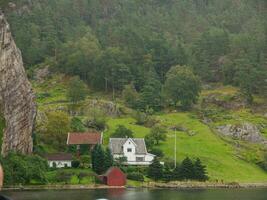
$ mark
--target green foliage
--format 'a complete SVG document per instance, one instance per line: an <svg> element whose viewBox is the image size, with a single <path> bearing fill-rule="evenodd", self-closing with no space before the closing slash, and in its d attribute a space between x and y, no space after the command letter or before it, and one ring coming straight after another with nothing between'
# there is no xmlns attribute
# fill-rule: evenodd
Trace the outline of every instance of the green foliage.
<svg viewBox="0 0 267 200"><path fill-rule="evenodd" d="M75 77L71 79L70 82L67 92L67 99L74 104L78 103L80 101L85 100L87 92L86 89L86 85L78 78L80 77Z"/></svg>
<svg viewBox="0 0 267 200"><path fill-rule="evenodd" d="M57 171L56 177L55 178L56 182L60 182L66 184L68 184L73 174L68 172L62 171Z"/></svg>
<svg viewBox="0 0 267 200"><path fill-rule="evenodd" d="M194 172L195 168L194 170L194 165L191 159L187 157L187 158L184 159L181 164L178 168L179 169L175 169L176 175L177 178L181 180L193 180L194 178L195 170Z"/></svg>
<svg viewBox="0 0 267 200"><path fill-rule="evenodd" d="M71 122L70 127L73 132L84 132L86 129L83 123L79 118L75 117L74 116L71 120Z"/></svg>
<svg viewBox="0 0 267 200"><path fill-rule="evenodd" d="M161 179L163 176L163 164L162 166L157 158L154 158L153 162L151 163L153 164L150 164L147 172L148 176L149 177L156 181Z"/></svg>
<svg viewBox="0 0 267 200"><path fill-rule="evenodd" d="M208 177L206 174L206 166L205 166L202 164L200 159L198 158L197 158L194 164L194 179L201 181L205 181L209 178Z"/></svg>
<svg viewBox="0 0 267 200"><path fill-rule="evenodd" d="M115 138L132 138L133 136L133 132L129 129L128 129L123 125L119 125L115 131L111 136Z"/></svg>
<svg viewBox="0 0 267 200"><path fill-rule="evenodd" d="M153 127L152 126L151 132L147 135L146 135L145 139L148 146L159 145L160 140L161 141L165 141L167 137L166 132L167 134L167 132L164 127L159 124L158 124Z"/></svg>
<svg viewBox="0 0 267 200"><path fill-rule="evenodd" d="M206 166L204 166L199 158L198 157L194 163L189 157L188 159L188 157L184 159L180 166L177 166L174 170L174 175L175 179L182 180L193 180L204 181L208 180L208 178L206 170Z"/></svg>
<svg viewBox="0 0 267 200"><path fill-rule="evenodd" d="M80 161L78 160L73 160L71 163L72 168L79 168L80 164Z"/></svg>
<svg viewBox="0 0 267 200"><path fill-rule="evenodd" d="M86 121L84 123L87 128L96 129L94 130L103 131L105 129L107 120L105 113L101 110L96 108L91 108L88 114L90 116L84 120Z"/></svg>
<svg viewBox="0 0 267 200"><path fill-rule="evenodd" d="M105 160L104 164L105 166L105 170L107 170L111 167L113 166L113 157L110 149L108 147L105 152Z"/></svg>
<svg viewBox="0 0 267 200"><path fill-rule="evenodd" d="M197 41L193 50L194 57L195 61L194 66L195 71L201 76L203 80L208 81L217 81L221 80L221 71L222 66L220 62L220 60L223 56L227 54L229 50L229 44L230 44L228 32L222 29L212 27L207 31L202 33L201 37Z"/></svg>
<svg viewBox="0 0 267 200"><path fill-rule="evenodd" d="M158 156L156 157L162 158L164 155L163 151L161 149L157 148L153 148L148 152L155 155Z"/></svg>
<svg viewBox="0 0 267 200"><path fill-rule="evenodd" d="M144 86L141 92L140 98L140 102L139 106L142 110L148 112L150 108L151 109L155 111L159 111L161 107L161 102L162 98L161 93L161 83L158 78L154 71L153 70L149 72L147 81L146 81Z"/></svg>
<svg viewBox="0 0 267 200"><path fill-rule="evenodd" d="M192 104L196 102L200 93L201 88L200 87L200 82L197 76L195 76L191 70L188 67L184 66L175 66L170 69L167 74L167 79L164 86L164 90L167 98L173 102L175 106L179 103L181 104L184 109L186 109L190 108Z"/></svg>
<svg viewBox="0 0 267 200"><path fill-rule="evenodd" d="M82 167L88 167L89 166L91 161L91 157L88 155L83 155L80 157L80 161L82 165Z"/></svg>
<svg viewBox="0 0 267 200"><path fill-rule="evenodd" d="M144 180L144 178L143 174L142 174L138 172L132 172L127 174L127 179L138 181L139 181L143 182Z"/></svg>
<svg viewBox="0 0 267 200"><path fill-rule="evenodd" d="M105 172L112 166L113 166L113 157L109 148L106 149L106 151L103 149L101 145L96 145L92 151L92 168L97 174L101 174Z"/></svg>
<svg viewBox="0 0 267 200"><path fill-rule="evenodd" d="M47 121L45 124L45 130L42 131L38 142L41 143L41 142L46 144L53 145L54 148L60 151L61 151L66 148L66 143L67 133L71 130L70 125L71 122L69 116L64 112L58 111L55 111L47 113Z"/></svg>
<svg viewBox="0 0 267 200"><path fill-rule="evenodd" d="M1 158L1 163L5 171L4 175L5 177L4 178L5 184L9 185L24 184L30 184L31 182L32 181L37 182L40 184L44 184L47 182L45 174L47 172L48 168L47 161L38 156L33 155L31 156L27 156L13 153L9 153L5 158Z"/></svg>
<svg viewBox="0 0 267 200"><path fill-rule="evenodd" d="M258 9L263 8L267 5L264 1L242 1L238 3L234 1L221 1L215 3L211 1L200 2L196 1L168 1L164 2L138 1L112 1L107 4L103 1L70 0L62 1L43 0L42 2L33 2L29 5L28 1L15 1L18 9L26 5L30 11L8 12L8 19L11 24L13 34L17 44L22 51L23 59L28 68L33 68L42 63L50 66L51 70L65 73L74 76L78 76L93 88L113 93L113 98L132 82L134 87L140 94L140 100L136 106L144 111L152 108L154 112L162 107L161 86L166 80L166 75L172 66L181 65L190 65L204 82L222 82L239 86L250 104L252 100L252 94L265 94L266 86L266 31L265 13ZM2 6L6 6L8 1L2 0ZM136 97L136 93L132 90L130 94ZM132 107L135 99L128 103ZM191 11L184 14L184 10ZM241 80L249 80L245 82Z"/></svg>
<svg viewBox="0 0 267 200"><path fill-rule="evenodd" d="M147 115L146 113L139 111L138 110L134 116L135 120L136 120L136 124L140 125L144 125L146 121L148 116Z"/></svg>
<svg viewBox="0 0 267 200"><path fill-rule="evenodd" d="M132 108L136 108L138 107L138 103L140 99L140 96L136 90L134 85L132 84L130 84L125 86L123 92L122 90L122 95L124 100L126 104L127 105Z"/></svg>

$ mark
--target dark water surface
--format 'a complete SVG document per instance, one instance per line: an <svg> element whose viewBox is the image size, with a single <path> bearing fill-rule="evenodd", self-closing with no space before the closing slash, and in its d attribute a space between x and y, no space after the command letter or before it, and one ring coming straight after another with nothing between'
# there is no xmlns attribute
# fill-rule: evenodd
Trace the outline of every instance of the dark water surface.
<svg viewBox="0 0 267 200"><path fill-rule="evenodd" d="M267 189L218 189L196 190L192 190L156 189L98 189L96 190L63 190L59 191L55 190L29 191L13 191L3 192L3 194L8 196L15 200L93 200L98 199L121 200L267 200Z"/></svg>

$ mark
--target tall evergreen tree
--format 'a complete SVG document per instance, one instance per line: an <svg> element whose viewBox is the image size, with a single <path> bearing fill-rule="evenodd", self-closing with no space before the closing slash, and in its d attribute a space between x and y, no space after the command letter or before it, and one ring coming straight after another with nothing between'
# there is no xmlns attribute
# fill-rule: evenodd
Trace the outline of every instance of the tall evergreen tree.
<svg viewBox="0 0 267 200"><path fill-rule="evenodd" d="M163 176L163 164L162 166L157 158L154 158L153 162L151 162L153 163L149 165L148 170L148 177L153 178L151 179L158 181L156 180L160 180Z"/></svg>
<svg viewBox="0 0 267 200"><path fill-rule="evenodd" d="M106 168L105 167L105 153L102 147L102 146L97 144L97 146L96 144L92 151L92 167L94 171L98 174L100 174L104 173Z"/></svg>
<svg viewBox="0 0 267 200"><path fill-rule="evenodd" d="M202 181L206 181L208 178L206 170L206 166L205 166L202 164L200 159L198 158L197 158L194 164L194 179L197 180Z"/></svg>
<svg viewBox="0 0 267 200"><path fill-rule="evenodd" d="M110 149L108 147L105 152L105 160L104 164L105 166L105 171L108 170L112 165L113 167L113 157Z"/></svg>
<svg viewBox="0 0 267 200"><path fill-rule="evenodd" d="M151 108L152 109L155 111L158 111L161 107L161 84L156 73L155 73L154 69L151 69L147 75L148 78L141 92L141 96L140 103L141 108L146 111L147 110Z"/></svg>
<svg viewBox="0 0 267 200"><path fill-rule="evenodd" d="M180 168L180 175L181 179L185 180L189 180L194 179L194 165L192 161L189 157L186 157L182 162Z"/></svg>

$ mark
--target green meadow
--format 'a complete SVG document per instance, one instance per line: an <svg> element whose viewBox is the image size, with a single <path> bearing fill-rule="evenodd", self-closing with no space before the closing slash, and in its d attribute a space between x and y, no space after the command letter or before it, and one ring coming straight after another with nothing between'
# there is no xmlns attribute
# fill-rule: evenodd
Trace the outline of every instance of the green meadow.
<svg viewBox="0 0 267 200"><path fill-rule="evenodd" d="M265 172L256 165L240 158L240 156L234 146L234 145L213 133L209 127L201 122L191 113L175 113L171 114L163 114L156 116L161 121L160 123L168 128L168 136L166 141L160 143L159 148L163 150L165 157L174 158L174 142L175 132L169 127L178 126L185 127L188 131L186 132L178 131L176 132L177 142L177 161L180 162L187 156L191 158L195 158L199 157L207 167L208 173L212 180L244 182L259 182L267 180L267 173ZM136 125L134 118L125 118L109 119L108 124L109 129L105 134L105 144L107 144L110 135L118 125L123 125L132 130L135 137L145 137L145 135L149 133L150 129L142 126ZM258 147L253 147L251 144L251 149L244 149L245 154L253 154ZM189 131L195 134L190 136L187 132Z"/></svg>

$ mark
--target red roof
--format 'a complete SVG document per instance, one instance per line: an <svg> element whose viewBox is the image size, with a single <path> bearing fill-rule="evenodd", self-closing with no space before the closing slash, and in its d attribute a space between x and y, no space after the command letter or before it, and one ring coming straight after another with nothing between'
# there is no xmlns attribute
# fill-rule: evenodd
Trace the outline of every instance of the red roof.
<svg viewBox="0 0 267 200"><path fill-rule="evenodd" d="M72 160L72 154L66 153L58 153L54 154L47 154L45 157L48 159L46 160L55 161L61 161Z"/></svg>
<svg viewBox="0 0 267 200"><path fill-rule="evenodd" d="M102 133L92 132L89 132L85 133L68 133L67 145L73 145L90 144L90 145L101 144L102 142Z"/></svg>

